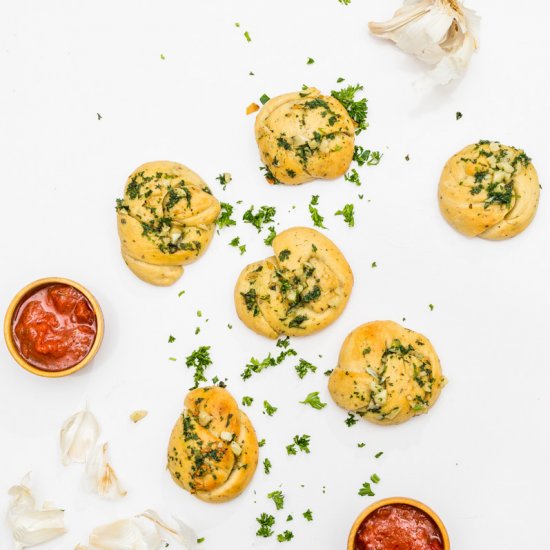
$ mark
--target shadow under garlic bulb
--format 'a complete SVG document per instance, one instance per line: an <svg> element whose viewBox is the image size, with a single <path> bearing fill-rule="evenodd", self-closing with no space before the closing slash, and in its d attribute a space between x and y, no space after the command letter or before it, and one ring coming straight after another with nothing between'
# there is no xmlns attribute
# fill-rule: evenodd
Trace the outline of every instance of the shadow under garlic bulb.
<svg viewBox="0 0 550 550"><path fill-rule="evenodd" d="M440 179L438 195L441 212L447 222L459 232L468 237L478 237L491 240L501 240L513 237L520 233L530 224L536 213L540 191L538 176L530 158L521 150L495 142L481 141L476 144L469 145L449 159L444 168Z"/></svg>
<svg viewBox="0 0 550 550"><path fill-rule="evenodd" d="M440 362L432 345L426 337L391 321L375 321L360 326L349 334L342 345L337 366L329 377L329 390L333 399L340 407L357 414L366 420L379 424L399 424L415 416L426 413L437 400L446 381L442 374Z"/></svg>
<svg viewBox="0 0 550 550"><path fill-rule="evenodd" d="M205 182L195 173L183 165L168 161L157 161L143 164L128 177L123 199L117 199L117 210L118 230L123 258L133 273L146 282L161 286L171 285L183 275L183 266L194 261L205 252L214 234L216 220L220 211L220 205Z"/></svg>
<svg viewBox="0 0 550 550"><path fill-rule="evenodd" d="M240 410L236 401L226 389L216 386L193 389L185 398L185 409L178 419L171 433L168 448L168 469L175 483L201 500L214 503L229 501L241 494L250 482L257 467L259 449L255 431L246 414Z"/></svg>
<svg viewBox="0 0 550 550"><path fill-rule="evenodd" d="M258 113L255 123L255 134L261 157L267 168L267 179L272 183L295 185L317 179L333 179L345 174L353 158L356 126L343 105L332 96L324 96L316 88L308 88L303 91L285 94L269 100Z"/></svg>
<svg viewBox="0 0 550 550"><path fill-rule="evenodd" d="M272 243L275 255L264 260L248 265L241 273L236 285L234 297L238 316L248 327L259 334L276 339L279 335L302 336L319 331L334 322L342 313L348 301L353 285L353 273L343 254L332 241L316 230L303 227L295 227L286 230L276 236Z"/></svg>

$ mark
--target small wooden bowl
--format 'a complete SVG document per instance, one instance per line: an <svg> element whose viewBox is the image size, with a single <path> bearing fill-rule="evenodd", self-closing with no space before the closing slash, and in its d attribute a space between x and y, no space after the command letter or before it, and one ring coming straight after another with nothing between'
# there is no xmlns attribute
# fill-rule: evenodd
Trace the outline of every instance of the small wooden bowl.
<svg viewBox="0 0 550 550"><path fill-rule="evenodd" d="M391 497L374 503L363 511L356 519L351 529L348 540L347 550L354 550L355 546L355 539L358 529L366 518L379 508L389 505L393 505L402 504L414 507L425 513L437 526L442 535L443 543L443 550L450 550L450 540L446 529L443 523L437 514L430 508L421 502L411 499L403 497Z"/></svg>
<svg viewBox="0 0 550 550"><path fill-rule="evenodd" d="M84 287L78 283L68 279L56 277L49 277L34 281L26 286L18 292L12 300L7 310L4 321L4 336L6 344L11 355L19 365L28 371L36 375L49 378L63 377L71 374L85 367L93 358L96 354L102 342L104 331L104 323L102 311L95 297ZM97 328L95 340L89 352L80 362L69 368L58 371L48 371L40 369L29 363L20 353L14 341L13 334L13 319L21 302L31 294L43 287L52 284L64 284L73 287L82 293L88 300L95 314Z"/></svg>

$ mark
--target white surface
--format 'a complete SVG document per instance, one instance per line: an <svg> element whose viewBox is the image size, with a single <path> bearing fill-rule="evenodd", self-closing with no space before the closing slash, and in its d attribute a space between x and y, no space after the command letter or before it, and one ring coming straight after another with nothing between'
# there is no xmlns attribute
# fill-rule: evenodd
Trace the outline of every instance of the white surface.
<svg viewBox="0 0 550 550"><path fill-rule="evenodd" d="M289 527L296 536L287 548L342 550L355 515L374 500L356 493L374 471L382 477L375 498L401 494L427 502L444 518L455 550L541 550L547 548L550 433L547 429L549 371L547 358L550 264L548 260L549 100L550 96L548 6L544 1L487 0L468 3L482 14L482 46L463 81L432 93L418 93L410 86L423 67L390 45L368 36L366 22L390 17L400 0L354 0L346 7L333 0L28 2L3 2L0 24L0 108L3 212L0 221L2 256L0 309L4 312L12 296L26 283L43 276L62 275L87 285L102 303L106 322L105 341L93 365L76 375L57 380L40 379L18 368L2 345L0 396L0 516L5 514L8 487L32 470L38 500L52 500L65 508L69 533L43 549L71 549L98 524L156 507L178 515L205 537L204 550L278 548L276 539L257 539L255 518L263 511L277 515L277 533ZM357 278L351 300L340 320L320 334L291 342L300 355L318 366L317 374L298 380L292 359L243 383L239 375L252 355L263 359L275 344L250 332L235 318L232 288L243 265L271 253L249 224L221 231L206 254L172 288L155 288L136 279L120 259L114 207L129 173L142 162L165 158L187 164L208 180L220 200L233 203L240 199L239 218L249 205L277 205L278 229L311 222L306 208L312 194L318 194L329 235L346 254ZM339 76L367 86L370 128L357 143L385 151L380 167L360 169L364 186L358 189L348 182L315 182L296 188L270 187L262 180L253 134L254 116L244 116L245 107L265 92L272 96L310 84L330 92ZM268 440L260 455L274 463L269 477L260 468L246 493L228 505L206 505L176 487L165 470L166 441L192 380L183 358L200 345L211 345L214 362L207 375L227 378L234 396L253 395L256 401L249 412L259 436ZM362 423L346 428L346 413L331 402L322 371L334 367L342 340L351 329L368 320L405 318L407 326L426 334L434 343L450 382L432 412L393 429ZM524 147L537 166L543 187L539 212L529 229L510 242L495 243L465 239L447 226L437 210L436 185L444 161L462 146L482 138ZM84 492L80 484L82 468L61 466L57 433L63 421L87 402L96 414L111 448L112 462L129 494L121 502L106 502ZM285 447L297 433L311 434L311 455L286 456ZM349 229L332 213L347 202L356 203L356 228ZM329 405L320 412L297 403L311 391L318 391ZM284 511L277 513L265 494L280 487L287 497ZM130 411L147 408L150 415L136 426L127 419ZM226 243L238 234L249 250L243 257ZM213 178L226 170L234 180L224 193ZM0 525L0 548L12 548L6 522ZM271 419L260 412L264 398L280 409ZM307 524L300 514L311 507L315 521Z"/></svg>

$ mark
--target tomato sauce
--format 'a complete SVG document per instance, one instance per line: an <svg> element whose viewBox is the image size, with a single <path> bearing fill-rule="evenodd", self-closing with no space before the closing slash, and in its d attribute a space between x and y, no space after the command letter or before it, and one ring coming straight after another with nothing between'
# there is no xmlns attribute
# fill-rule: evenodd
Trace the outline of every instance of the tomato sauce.
<svg viewBox="0 0 550 550"><path fill-rule="evenodd" d="M97 319L90 302L82 293L72 286L61 284L52 284L43 287L23 299L16 312L12 326L14 341L20 353L31 365L46 371L61 371L72 367L84 359L89 352L95 340L97 331Z"/></svg>
<svg viewBox="0 0 550 550"><path fill-rule="evenodd" d="M354 550L443 550L443 541L441 533L434 521L423 511L415 507L403 504L382 506L364 519L358 530L355 539Z"/></svg>

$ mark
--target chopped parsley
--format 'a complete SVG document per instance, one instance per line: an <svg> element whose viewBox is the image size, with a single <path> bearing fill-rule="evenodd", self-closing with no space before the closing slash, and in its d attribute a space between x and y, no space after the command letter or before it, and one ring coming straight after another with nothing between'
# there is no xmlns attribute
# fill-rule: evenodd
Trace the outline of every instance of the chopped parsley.
<svg viewBox="0 0 550 550"><path fill-rule="evenodd" d="M382 450L381 452L379 452L374 455L376 459L380 458L384 453Z"/></svg>
<svg viewBox="0 0 550 550"><path fill-rule="evenodd" d="M359 443L357 445L358 448L364 448L366 444L363 442Z"/></svg>
<svg viewBox="0 0 550 550"><path fill-rule="evenodd" d="M313 518L312 511L309 509L302 514L305 519L309 522L313 521Z"/></svg>
<svg viewBox="0 0 550 550"><path fill-rule="evenodd" d="M289 258L291 254L290 250L286 249L285 249L281 251L278 256L279 261L283 261Z"/></svg>
<svg viewBox="0 0 550 550"><path fill-rule="evenodd" d="M299 377L302 379L310 372L314 373L317 369L317 367L312 364L304 359L300 359L299 364L295 366L295 369Z"/></svg>
<svg viewBox="0 0 550 550"><path fill-rule="evenodd" d="M240 245L240 237L236 236L238 237L233 238L229 243L229 245L233 247L237 247L240 251L240 255L243 255L246 251L246 245L244 244Z"/></svg>
<svg viewBox="0 0 550 550"><path fill-rule="evenodd" d="M365 482L359 490L358 492L359 496L375 496L375 494L372 490L370 484L371 483Z"/></svg>
<svg viewBox="0 0 550 550"><path fill-rule="evenodd" d="M338 0L339 3L343 5L349 5L351 2L351 0Z"/></svg>
<svg viewBox="0 0 550 550"><path fill-rule="evenodd" d="M319 392L312 392L307 395L304 401L298 403L309 405L316 410L320 410L324 408L327 404L322 402L319 396Z"/></svg>
<svg viewBox="0 0 550 550"><path fill-rule="evenodd" d="M244 36L247 41L247 42L251 42L252 40L250 36L249 31L245 31L244 34Z"/></svg>
<svg viewBox="0 0 550 550"><path fill-rule="evenodd" d="M463 116L463 114L462 113L457 111L456 114L456 119L457 121L461 119Z"/></svg>
<svg viewBox="0 0 550 550"><path fill-rule="evenodd" d="M336 216L340 215L343 216L345 223L350 227L354 227L355 223L354 216L354 204L347 204L341 209L336 211L335 214Z"/></svg>
<svg viewBox="0 0 550 550"><path fill-rule="evenodd" d="M227 184L231 182L232 178L231 174L226 172L227 173L222 173L217 176L216 178L222 186L224 191L226 188Z"/></svg>
<svg viewBox="0 0 550 550"><path fill-rule="evenodd" d="M267 498L273 500L274 503L276 507L276 510L282 510L284 507L284 503L285 497L281 490L277 490L272 492L267 495Z"/></svg>
<svg viewBox="0 0 550 550"><path fill-rule="evenodd" d="M294 534L290 531L289 530L285 530L284 532L277 535L277 538L278 542L282 542L289 541L294 538Z"/></svg>
<svg viewBox="0 0 550 550"><path fill-rule="evenodd" d="M349 412L345 422L348 427L352 427L354 425L358 422L358 418L351 412Z"/></svg>
<svg viewBox="0 0 550 550"><path fill-rule="evenodd" d="M259 99L262 104L263 105L269 101L270 99L270 97L266 94L264 93Z"/></svg>
<svg viewBox="0 0 550 550"><path fill-rule="evenodd" d="M254 213L254 206L252 206L244 213L243 217L243 221L252 225L260 232L263 225L274 221L273 217L275 216L277 208L265 205L260 207L257 213Z"/></svg>
<svg viewBox="0 0 550 550"><path fill-rule="evenodd" d="M177 339L174 336L170 335L168 339L168 343L172 343Z"/></svg>
<svg viewBox="0 0 550 550"><path fill-rule="evenodd" d="M289 328L302 328L301 325L306 321L309 319L306 315L299 315L292 319L288 325Z"/></svg>
<svg viewBox="0 0 550 550"><path fill-rule="evenodd" d="M371 480L374 484L378 484L380 481L380 477L375 473L373 474L372 474L370 478Z"/></svg>
<svg viewBox="0 0 550 550"><path fill-rule="evenodd" d="M265 399L263 403L264 409L264 414L271 416L278 410L278 408L273 406L266 400Z"/></svg>
<svg viewBox="0 0 550 550"><path fill-rule="evenodd" d="M377 262L375 261L373 261L371 265L371 268L377 268Z"/></svg>
<svg viewBox="0 0 550 550"><path fill-rule="evenodd" d="M260 524L260 527L256 533L257 536L267 538L273 535L274 531L271 529L275 523L275 518L271 515L263 513L255 520Z"/></svg>
<svg viewBox="0 0 550 550"><path fill-rule="evenodd" d="M220 229L222 228L236 225L236 221L231 218L234 208L231 204L223 202L220 203L221 209L220 214L217 220L217 224Z"/></svg>
<svg viewBox="0 0 550 550"><path fill-rule="evenodd" d="M184 295L185 294L185 290L181 290L178 294L178 297L180 297Z"/></svg>
<svg viewBox="0 0 550 550"><path fill-rule="evenodd" d="M271 461L267 458L263 460L264 472L266 475L270 473L272 466L272 465Z"/></svg>
<svg viewBox="0 0 550 550"><path fill-rule="evenodd" d="M284 349L278 355L277 357L273 357L270 352L261 362L253 356L245 367L245 369L241 374L241 378L244 380L251 378L252 374L260 372L266 368L275 366L281 364L288 356L296 356L297 352L293 348L288 348L289 344L289 338L287 337L278 340L276 346Z"/></svg>
<svg viewBox="0 0 550 550"><path fill-rule="evenodd" d="M287 454L290 455L297 455L297 447L301 451L309 455L310 451L309 447L310 441L310 436L305 434L301 436L297 435L293 437L293 443L286 446Z"/></svg>
<svg viewBox="0 0 550 550"><path fill-rule="evenodd" d="M269 233L267 237L264 239L264 243L268 246L271 246L273 241L276 236L276 234L274 226L270 226L268 229Z"/></svg>
<svg viewBox="0 0 550 550"><path fill-rule="evenodd" d="M195 370L193 377L194 379L194 385L191 389L196 389L201 381L205 381L207 380L204 374L205 371L212 363L209 351L211 346L200 346L197 350L193 351L186 359L185 365L189 368L194 368Z"/></svg>
<svg viewBox="0 0 550 550"><path fill-rule="evenodd" d="M355 100L356 93L363 90L363 86L358 84L354 86L349 86L338 91L332 91L331 95L341 103L348 112L349 116L356 122L357 126L355 133L358 135L364 130L366 130L368 125L366 121L368 112L367 99L363 98L359 100Z"/></svg>
<svg viewBox="0 0 550 550"><path fill-rule="evenodd" d="M360 176L355 168L352 168L349 172L344 175L344 180L353 183L357 186L361 186Z"/></svg>
<svg viewBox="0 0 550 550"><path fill-rule="evenodd" d="M242 401L242 405L245 406L251 406L254 400L254 398L249 396L243 396Z"/></svg>
<svg viewBox="0 0 550 550"><path fill-rule="evenodd" d="M379 164L381 159L383 155L378 151L373 151L365 149L361 146L355 146L354 149L353 160L356 161L359 166L363 166L365 164L368 166L374 166Z"/></svg>
<svg viewBox="0 0 550 550"><path fill-rule="evenodd" d="M309 206L309 210L314 226L317 227L327 229L323 224L324 220L324 216L320 215L318 209L314 206L318 205L319 195L313 195L310 202Z"/></svg>
<svg viewBox="0 0 550 550"><path fill-rule="evenodd" d="M265 166L260 166L260 171L264 171L265 173L264 178L265 176L266 181L271 184L280 184L281 182L276 178L268 167L264 165Z"/></svg>
<svg viewBox="0 0 550 550"><path fill-rule="evenodd" d="M431 312L432 311L434 310L434 306L433 304L429 304L429 308Z"/></svg>
<svg viewBox="0 0 550 550"><path fill-rule="evenodd" d="M314 64L315 62L314 58L308 57L307 62L308 65Z"/></svg>

